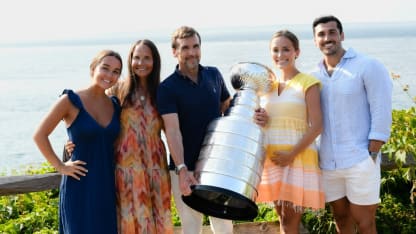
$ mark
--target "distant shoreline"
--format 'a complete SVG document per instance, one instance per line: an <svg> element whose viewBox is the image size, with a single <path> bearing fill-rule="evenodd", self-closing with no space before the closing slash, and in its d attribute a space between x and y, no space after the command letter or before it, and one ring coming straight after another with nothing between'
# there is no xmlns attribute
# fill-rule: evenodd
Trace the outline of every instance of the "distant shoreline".
<svg viewBox="0 0 416 234"><path fill-rule="evenodd" d="M130 43L138 39L138 33L140 38L148 38L159 43L169 42L171 32L164 30L145 30L145 32L125 32L113 33L110 35L97 35L90 37L79 37L60 39L42 40L26 41L0 42L0 48L15 47L30 47L53 46L70 46L74 45L78 46L83 45L118 44ZM279 24L271 26L260 26L256 27L252 26L242 27L206 28L199 29L200 34L203 35L204 41L218 41L222 42L229 41L235 41L260 40L269 39L272 33L281 29L288 29L295 32L300 39L312 39L312 32L311 25L307 24ZM344 31L348 33L348 38L395 37L416 37L416 22L382 22L380 23L349 23L344 24Z"/></svg>

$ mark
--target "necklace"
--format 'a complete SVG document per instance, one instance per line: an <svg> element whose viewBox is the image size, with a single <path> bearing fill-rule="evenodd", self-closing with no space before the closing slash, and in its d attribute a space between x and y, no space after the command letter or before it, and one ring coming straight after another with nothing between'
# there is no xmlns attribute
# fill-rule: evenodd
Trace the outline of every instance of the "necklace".
<svg viewBox="0 0 416 234"><path fill-rule="evenodd" d="M140 103L143 108L144 108L144 107L146 103L146 96L144 95L140 95L139 98Z"/></svg>
<svg viewBox="0 0 416 234"><path fill-rule="evenodd" d="M145 96L144 95L140 95L139 98L140 101L142 106L144 106L145 102Z"/></svg>
<svg viewBox="0 0 416 234"><path fill-rule="evenodd" d="M144 107L146 103L146 97L147 92L142 88L138 87L135 93L135 98L137 98L140 102L141 106Z"/></svg>

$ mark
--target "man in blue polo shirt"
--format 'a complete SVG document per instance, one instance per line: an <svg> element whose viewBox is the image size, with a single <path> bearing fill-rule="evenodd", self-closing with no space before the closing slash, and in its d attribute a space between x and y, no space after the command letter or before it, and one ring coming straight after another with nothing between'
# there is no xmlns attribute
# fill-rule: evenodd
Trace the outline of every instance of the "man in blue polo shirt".
<svg viewBox="0 0 416 234"><path fill-rule="evenodd" d="M198 183L193 174L207 126L214 119L222 115L228 107L231 98L221 74L217 68L200 65L201 47L201 39L199 33L191 27L183 26L174 32L172 38L172 46L173 54L178 61L175 71L160 84L157 94L157 104L158 110L163 119L165 127L165 132L170 153L171 186L177 210L181 220L183 233L195 234L201 232L203 215L187 206L181 199L181 195L191 195L190 186ZM233 221L210 217L211 228L214 233L233 233ZM261 111L255 116L255 121L260 125L264 125L267 120L267 114Z"/></svg>

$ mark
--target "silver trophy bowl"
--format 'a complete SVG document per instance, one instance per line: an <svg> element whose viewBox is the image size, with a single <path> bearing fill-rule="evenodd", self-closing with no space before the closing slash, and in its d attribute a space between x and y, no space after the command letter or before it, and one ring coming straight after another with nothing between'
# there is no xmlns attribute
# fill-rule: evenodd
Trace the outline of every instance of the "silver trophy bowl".
<svg viewBox="0 0 416 234"><path fill-rule="evenodd" d="M263 131L252 119L259 105L260 96L271 90L272 82L275 78L274 73L268 68L262 64L250 62L242 62L233 66L231 70L231 81L239 83L239 88L226 115L213 120L208 126L194 173L200 184L192 186L192 192L190 196L182 196L183 201L190 207L207 215L222 218L236 220L252 220L258 215L258 208L254 201L258 198L257 187L260 182L264 159Z"/></svg>

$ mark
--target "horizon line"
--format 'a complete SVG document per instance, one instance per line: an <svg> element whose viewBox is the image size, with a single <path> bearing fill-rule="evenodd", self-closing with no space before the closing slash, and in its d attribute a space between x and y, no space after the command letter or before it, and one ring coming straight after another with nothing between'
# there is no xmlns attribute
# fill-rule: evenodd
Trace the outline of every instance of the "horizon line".
<svg viewBox="0 0 416 234"><path fill-rule="evenodd" d="M310 24L295 23L291 24L284 24L249 26L234 26L212 27L201 28L197 30L204 37L204 41L234 41L263 39L262 38L266 32L269 37L274 31L270 31L271 27L289 28L286 26L290 25L292 30L298 35L299 39L312 39ZM94 35L79 35L72 38L35 39L0 42L0 48L15 47L30 47L53 46L89 45L108 44L114 43L119 44L129 43L136 38L137 31L123 31L125 32L103 33L98 33ZM416 25L416 21L388 21L384 22L357 22L343 23L344 32L348 29L349 37L361 37L359 36L371 37L371 33L379 32L373 37L387 36L391 37L406 36L416 36L416 32L414 28ZM153 41L162 42L170 42L170 31L168 35L161 35L168 32L168 29L147 29L141 38L149 38L150 34ZM393 35L385 30L397 30L398 35ZM356 28L348 28L352 26L361 26ZM371 26L378 26L381 28L371 28ZM256 30L256 35L250 34ZM402 27L396 29L397 24ZM403 31L403 29L409 29L409 31ZM238 36L244 36L244 38L238 38ZM367 32L363 33L365 28ZM383 29L382 32L377 30ZM226 31L232 29L232 31ZM263 31L267 29L269 31Z"/></svg>

